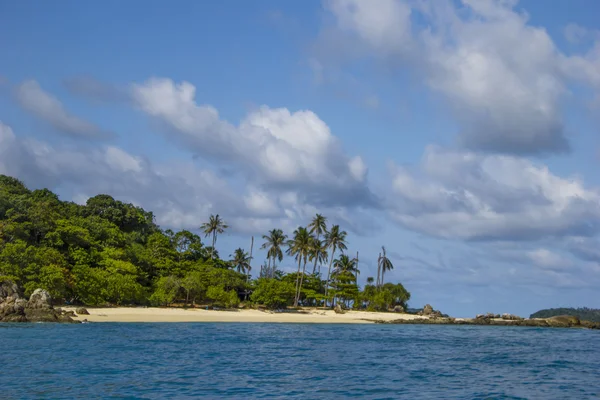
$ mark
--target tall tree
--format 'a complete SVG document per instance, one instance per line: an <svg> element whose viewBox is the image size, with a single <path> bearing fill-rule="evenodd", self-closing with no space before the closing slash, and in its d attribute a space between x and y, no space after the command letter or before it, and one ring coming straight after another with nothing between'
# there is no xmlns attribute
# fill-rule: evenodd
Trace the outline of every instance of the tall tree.
<svg viewBox="0 0 600 400"><path fill-rule="evenodd" d="M235 250L233 255L231 255L233 258L231 262L238 272L245 274L248 277L251 270L250 261L250 257L247 252L245 252L241 247Z"/></svg>
<svg viewBox="0 0 600 400"><path fill-rule="evenodd" d="M339 299L346 298L348 306L349 304L351 294L357 295L358 291L356 276L358 272L358 260L355 258L350 258L347 254L342 254L333 264L334 269L332 273L332 277L334 281L334 285L337 293L335 297Z"/></svg>
<svg viewBox="0 0 600 400"><path fill-rule="evenodd" d="M312 236L311 247L309 257L309 261L314 261L313 269L312 274L314 275L316 273L316 269L317 263L319 266L319 274L320 272L320 268L322 264L328 260L327 249L325 242Z"/></svg>
<svg viewBox="0 0 600 400"><path fill-rule="evenodd" d="M267 249L267 255L268 261L267 274L270 274L271 270L271 260L273 260L273 265L275 265L276 260L282 261L283 257L283 253L282 248L285 244L287 239L287 235L285 235L281 229L272 229L268 235L263 235L264 242L261 247L261 249Z"/></svg>
<svg viewBox="0 0 600 400"><path fill-rule="evenodd" d="M314 243L320 243L320 237L327 232L327 225L326 227L327 218L321 214L317 213L308 226L309 230L309 233L315 236L316 242ZM314 274L316 269L317 264L320 260L319 253L317 252L314 257L313 274ZM315 246L315 251L320 251L320 248Z"/></svg>
<svg viewBox="0 0 600 400"><path fill-rule="evenodd" d="M379 285L381 287L384 283L384 277L385 271L389 271L393 269L394 268L392 263L388 257L386 255L386 250L384 246L382 246L382 254L380 255L378 264L381 271L381 277Z"/></svg>
<svg viewBox="0 0 600 400"><path fill-rule="evenodd" d="M299 227L294 232L294 238L288 241L288 248L287 253L295 257L298 261L298 266L296 284L296 296L294 302L294 306L298 306L300 294L302 287L303 279L305 272L307 259L310 252L311 244L311 236L306 227ZM300 272L300 268L303 260L304 264L301 276Z"/></svg>
<svg viewBox="0 0 600 400"><path fill-rule="evenodd" d="M327 248L331 249L330 258L330 262L328 270L327 281L325 289L325 296L327 297L330 279L332 264L336 250L339 249L343 251L347 249L346 242L346 237L347 233L340 229L339 225L333 225L330 231L325 234L325 243Z"/></svg>
<svg viewBox="0 0 600 400"><path fill-rule="evenodd" d="M220 218L219 214L211 215L208 222L202 224L201 228L206 236L212 235L212 247L210 255L211 259L214 259L214 252L215 246L217 239L217 235L223 233L229 226L225 224L222 218Z"/></svg>

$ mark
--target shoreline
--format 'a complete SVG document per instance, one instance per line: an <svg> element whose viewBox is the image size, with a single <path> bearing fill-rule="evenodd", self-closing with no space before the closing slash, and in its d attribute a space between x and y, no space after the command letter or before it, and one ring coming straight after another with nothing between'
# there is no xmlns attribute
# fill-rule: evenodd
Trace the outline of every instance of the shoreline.
<svg viewBox="0 0 600 400"><path fill-rule="evenodd" d="M342 313L337 313L333 310L327 309L304 308L299 310L277 311L249 309L217 310L208 310L197 308L125 307L87 308L88 314L75 314L77 307L65 307L61 310L69 313L74 322L125 323L188 323L192 322L217 323L289 323L312 324L385 324L426 325L453 325L498 326L544 327L555 328L579 328L600 329L600 323L581 321L576 317L560 316L543 319L527 319L516 317L516 319L505 319L486 316L479 316L475 318L458 318L388 312L377 312L346 310Z"/></svg>
<svg viewBox="0 0 600 400"><path fill-rule="evenodd" d="M113 307L111 308L87 308L89 315L75 315L71 317L76 321L101 322L143 322L147 323L186 322L221 322L260 323L303 323L326 324L373 324L382 321L389 322L397 320L405 320L430 319L419 315L379 312L357 311L350 310L338 315L334 310L304 309L298 311L278 312L274 311L249 309L231 310L208 310L196 308L192 309L150 307L146 308L134 307ZM63 307L63 311L76 311L77 307Z"/></svg>

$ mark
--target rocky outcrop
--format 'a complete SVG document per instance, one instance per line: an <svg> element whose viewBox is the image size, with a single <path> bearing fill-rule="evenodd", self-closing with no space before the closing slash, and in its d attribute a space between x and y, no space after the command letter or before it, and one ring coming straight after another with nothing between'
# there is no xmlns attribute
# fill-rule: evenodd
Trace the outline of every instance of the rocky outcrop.
<svg viewBox="0 0 600 400"><path fill-rule="evenodd" d="M337 314L344 314L345 312L342 308L340 304L337 304L334 308L334 312Z"/></svg>
<svg viewBox="0 0 600 400"><path fill-rule="evenodd" d="M22 297L20 289L14 282L8 280L0 282L0 322L79 322L74 320L60 309L53 309L51 295L45 290L41 289L36 289L30 297L29 301Z"/></svg>
<svg viewBox="0 0 600 400"><path fill-rule="evenodd" d="M426 304L424 308L423 307L422 315L429 315L433 313L434 312L433 308L430 304Z"/></svg>
<svg viewBox="0 0 600 400"><path fill-rule="evenodd" d="M402 319L390 321L377 321L380 323L403 324L443 324L466 325L482 325L505 326L541 327L564 328L579 328L600 329L600 323L587 321L581 321L578 317L563 315L565 316L558 316L545 319L524 319L516 316L512 316L504 318L496 314L489 313L477 315L476 318L464 319L457 319L445 317L437 317L430 315L429 318L421 318L409 320Z"/></svg>
<svg viewBox="0 0 600 400"><path fill-rule="evenodd" d="M391 311L398 313L404 313L405 311L404 307L400 305L396 305Z"/></svg>
<svg viewBox="0 0 600 400"><path fill-rule="evenodd" d="M83 307L80 307L76 309L76 313L79 315L90 315L90 314L87 309Z"/></svg>

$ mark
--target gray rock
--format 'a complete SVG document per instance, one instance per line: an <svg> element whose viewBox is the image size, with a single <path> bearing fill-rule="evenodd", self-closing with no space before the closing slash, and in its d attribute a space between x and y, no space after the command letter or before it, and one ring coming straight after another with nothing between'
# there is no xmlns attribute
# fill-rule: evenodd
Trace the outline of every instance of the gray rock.
<svg viewBox="0 0 600 400"><path fill-rule="evenodd" d="M89 315L89 313L87 309L83 307L80 307L76 309L76 313L79 315Z"/></svg>
<svg viewBox="0 0 600 400"><path fill-rule="evenodd" d="M398 305L394 307L392 311L398 313L404 313L405 311L404 307L400 305Z"/></svg>
<svg viewBox="0 0 600 400"><path fill-rule="evenodd" d="M428 315L432 314L434 310L430 304L427 304L423 309L423 315Z"/></svg>
<svg viewBox="0 0 600 400"><path fill-rule="evenodd" d="M40 310L52 309L52 299L48 291L41 289L36 289L32 294L27 304L27 309L42 309Z"/></svg>

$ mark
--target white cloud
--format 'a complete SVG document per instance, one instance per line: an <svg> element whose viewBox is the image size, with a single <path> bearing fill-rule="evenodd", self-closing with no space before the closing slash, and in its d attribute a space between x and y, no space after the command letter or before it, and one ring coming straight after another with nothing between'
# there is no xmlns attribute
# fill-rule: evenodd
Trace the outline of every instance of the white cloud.
<svg viewBox="0 0 600 400"><path fill-rule="evenodd" d="M130 202L153 212L159 225L175 229L197 229L210 214L219 213L226 219L234 232L250 234L263 233L276 227L290 232L299 225L306 224L318 211L327 215L331 221L346 220L348 213L344 207L323 207L310 202L302 191L296 188L288 190L264 190L249 183L234 187L230 181L219 176L210 170L199 168L191 162L171 162L158 164L114 146L104 146L93 149L83 148L69 148L17 137L10 127L0 122L0 173L17 177L33 188L47 187L64 191L77 203L84 203L90 197L99 194L108 194L123 201ZM360 220L366 219L361 208L351 212ZM355 226L350 226L346 229L360 230Z"/></svg>
<svg viewBox="0 0 600 400"><path fill-rule="evenodd" d="M354 33L362 40L385 54L396 51L402 51L410 44L411 38L411 8L403 2L392 0L372 0L367 2L359 0L329 0L324 2L325 6L336 16L338 25L340 29Z"/></svg>
<svg viewBox="0 0 600 400"><path fill-rule="evenodd" d="M81 137L90 138L111 136L111 134L102 130L93 124L69 113L58 99L42 89L38 82L30 80L19 85L16 89L16 96L20 104L24 109L53 126L59 132L76 137Z"/></svg>
<svg viewBox="0 0 600 400"><path fill-rule="evenodd" d="M450 1L436 0L428 1L390 0L374 2L362 2L354 0L325 1L324 5L334 18L334 24L323 31L320 40L329 48L312 62L318 63L320 76L326 76L332 52L347 63L357 57L367 58L375 56L395 69L409 69L422 78L428 87L444 96L462 128L458 138L462 145L471 149L516 154L555 153L569 151L568 138L561 113L561 104L569 90L569 84L575 80L594 85L600 93L600 44L587 53L570 56L562 54L544 28L530 24L528 16L514 9L518 1L462 0L462 8ZM571 36L577 36L582 30L572 26L567 30ZM346 55L339 52L351 52L350 61ZM347 46L342 43L344 39L354 46ZM355 51L357 47L369 50ZM330 32L337 30L337 35Z"/></svg>
<svg viewBox="0 0 600 400"><path fill-rule="evenodd" d="M392 215L399 224L413 230L442 238L476 240L496 239L509 240L533 240L551 236L588 236L596 234L600 228L600 193L596 190L586 188L579 178L562 178L552 174L547 167L518 157L498 155L485 155L469 152L457 151L431 146L425 152L422 162L416 170L392 165L393 181L393 196L389 203Z"/></svg>
<svg viewBox="0 0 600 400"><path fill-rule="evenodd" d="M303 190L309 198L325 203L340 201L372 202L372 197L367 187L367 168L359 156L352 158L345 154L338 139L332 134L328 126L313 112L306 110L291 112L283 107L275 109L264 106L250 113L236 126L221 119L214 106L196 104L196 88L187 81L176 85L172 80L155 78L132 86L132 97L141 110L167 125L171 134L186 145L188 149L207 158L236 167L257 186L287 188ZM347 195L339 197L340 192Z"/></svg>
<svg viewBox="0 0 600 400"><path fill-rule="evenodd" d="M543 269L551 270L555 270L559 271L567 269L572 266L572 262L569 260L554 252L547 249L542 248L538 248L527 253L527 255L534 264L535 265Z"/></svg>

